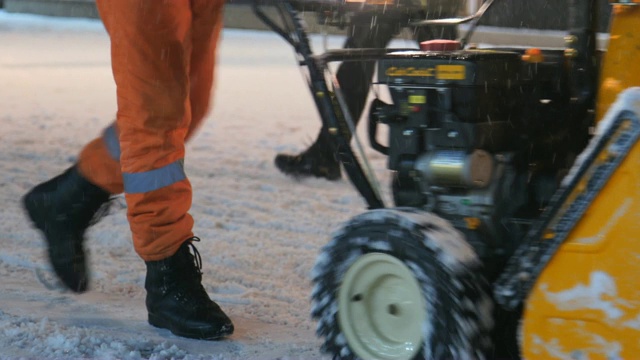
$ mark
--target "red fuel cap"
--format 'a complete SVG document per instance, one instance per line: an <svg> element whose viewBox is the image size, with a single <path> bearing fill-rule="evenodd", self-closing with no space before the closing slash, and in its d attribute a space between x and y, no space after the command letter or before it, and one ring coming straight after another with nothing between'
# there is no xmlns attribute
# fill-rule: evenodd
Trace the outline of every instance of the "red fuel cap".
<svg viewBox="0 0 640 360"><path fill-rule="evenodd" d="M449 40L440 39L434 40L424 41L420 43L420 49L423 51L452 51L461 50L462 46L460 42L455 40Z"/></svg>

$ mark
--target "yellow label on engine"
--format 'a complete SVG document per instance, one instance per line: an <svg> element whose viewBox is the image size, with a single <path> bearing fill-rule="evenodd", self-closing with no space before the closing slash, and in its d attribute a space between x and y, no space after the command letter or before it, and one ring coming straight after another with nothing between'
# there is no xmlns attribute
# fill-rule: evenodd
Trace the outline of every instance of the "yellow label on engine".
<svg viewBox="0 0 640 360"><path fill-rule="evenodd" d="M466 67L463 65L438 65L435 67L426 68L406 67L389 67L385 72L386 75L392 77L434 77L438 80L466 80Z"/></svg>
<svg viewBox="0 0 640 360"><path fill-rule="evenodd" d="M436 65L436 78L439 80L464 80L466 77L466 69L464 65Z"/></svg>
<svg viewBox="0 0 640 360"><path fill-rule="evenodd" d="M435 72L434 68L426 68L404 67L397 67L393 66L395 67L390 67L386 70L385 74L392 77L399 77L403 76L414 77L433 77Z"/></svg>
<svg viewBox="0 0 640 360"><path fill-rule="evenodd" d="M408 98L408 103L411 104L425 104L427 103L427 99L426 96L422 95L410 95Z"/></svg>

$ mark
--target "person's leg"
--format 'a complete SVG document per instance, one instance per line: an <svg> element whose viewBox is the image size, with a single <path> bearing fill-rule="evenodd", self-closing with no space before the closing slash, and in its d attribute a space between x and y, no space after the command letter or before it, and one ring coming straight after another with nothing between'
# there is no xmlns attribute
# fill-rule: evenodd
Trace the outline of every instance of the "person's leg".
<svg viewBox="0 0 640 360"><path fill-rule="evenodd" d="M327 128L323 125L315 141L308 149L297 155L278 154L275 159L275 166L285 174L296 177L314 176L331 180L338 180L341 176L340 165L333 148ZM339 66L336 76L345 97L348 109L354 122L354 126L357 126L362 114L370 88L375 67L375 61L344 62ZM397 19L389 22L385 22L384 16L371 17L371 15L364 15L356 18L348 30L349 36L344 46L345 49L362 48L384 48L401 27ZM379 23L372 27L372 22L376 17Z"/></svg>
<svg viewBox="0 0 640 360"><path fill-rule="evenodd" d="M88 278L83 246L85 230L89 227L91 219L101 206L108 201L110 196L124 192L124 187L120 163L120 146L117 126L115 122L103 131L102 135L88 143L80 153L77 163L62 174L32 189L23 200L28 214L36 226L45 233L49 251L49 257L58 275L66 286L75 291L81 292L87 290ZM222 21L206 18L201 21L194 19L192 34L193 42L200 45L193 47L191 58L191 66L189 70L190 90L190 102L192 117L187 135L187 139L193 136L209 109L213 80L217 39L222 28ZM79 213L87 220L77 221ZM65 216L57 216L53 214L65 214ZM75 249L71 253L67 249Z"/></svg>
<svg viewBox="0 0 640 360"><path fill-rule="evenodd" d="M212 94L215 77L214 69L216 64L216 59L218 41L223 27L223 14L221 10L210 9L210 7L222 7L221 1L209 1L194 2L192 33L192 41L194 45L192 50L189 76L190 82L190 101L192 118L187 135L187 141L195 134L211 107ZM217 18L211 18L211 11L217 12Z"/></svg>
<svg viewBox="0 0 640 360"><path fill-rule="evenodd" d="M206 114L213 78L214 52L221 27L223 0L174 1L144 0L98 0L99 10L110 34L112 45L112 65L118 93L117 131L120 149L120 163L130 226L136 251L145 260L147 267L145 286L147 293L146 302L150 324L168 329L180 336L208 339L216 339L233 333L233 324L221 309L209 298L201 284L200 258L191 242L198 239L193 237L192 230L193 221L188 212L191 205L191 186L184 172L185 140ZM192 112L197 111L196 122L192 122Z"/></svg>
<svg viewBox="0 0 640 360"><path fill-rule="evenodd" d="M191 229L194 222L188 213L191 203L191 186L183 170L184 142L191 117L189 98L188 64L191 48L190 40L191 11L189 1L112 0L98 2L100 13L110 35L112 67L117 88L117 133L125 197L128 205L128 217L136 251L145 261L161 259L173 254L185 240L193 236Z"/></svg>
<svg viewBox="0 0 640 360"><path fill-rule="evenodd" d="M223 0L168 1L152 0L99 0L97 4L112 41L112 63L118 90L118 121L82 150L77 164L63 174L36 187L25 196L24 203L30 217L45 234L52 263L57 274L70 289L79 292L86 290L87 275L82 244L84 233L96 211L113 194L125 192L129 207L129 217L136 250L147 263L147 304L150 324L170 329L179 336L213 339L233 333L233 325L221 309L209 298L201 284L199 255L192 244L191 219L187 212L191 199L190 187L182 168L185 138L191 136L206 114L210 101L216 45L222 26Z"/></svg>
<svg viewBox="0 0 640 360"><path fill-rule="evenodd" d="M216 61L217 45L219 36L224 22L220 19L213 21L209 18L194 18L192 29L193 44L201 44L193 47L191 55L191 65L189 70L191 118L186 138L187 142L195 134L202 123L210 108L214 78L214 68ZM77 166L79 171L87 180L112 194L118 194L123 192L122 174L120 170L120 150L117 126L115 122L104 130L103 134L86 145L80 153ZM200 16L198 11L194 16Z"/></svg>
<svg viewBox="0 0 640 360"><path fill-rule="evenodd" d="M192 50L191 35L191 9L188 1L128 1L98 1L101 16L112 41L112 64L118 92L118 109L117 123L107 128L101 137L92 141L81 151L78 163L74 168L84 179L109 193L116 194L125 191L128 204L128 214L136 250L144 260L157 260L175 253L183 241L192 237L191 228L193 221L187 212L191 204L191 187L183 171L184 142L191 120L189 62ZM207 84L213 75L204 75L201 84ZM155 10L164 10L156 15ZM201 114L207 111L199 108Z"/></svg>
<svg viewBox="0 0 640 360"><path fill-rule="evenodd" d="M376 61L350 61L340 64L336 77L344 94L348 109L356 126L360 119L368 96L376 65ZM372 25L372 19L368 16L354 19L354 24L350 30L351 35L347 40L344 46L345 49L370 48L385 48L391 40L401 29L403 25L395 18L386 22L380 14L377 18L379 23Z"/></svg>

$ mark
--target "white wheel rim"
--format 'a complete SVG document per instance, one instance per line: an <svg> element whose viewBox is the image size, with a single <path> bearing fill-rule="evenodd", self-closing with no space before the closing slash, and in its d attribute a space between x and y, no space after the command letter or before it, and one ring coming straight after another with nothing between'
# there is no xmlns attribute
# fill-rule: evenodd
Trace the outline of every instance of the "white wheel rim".
<svg viewBox="0 0 640 360"><path fill-rule="evenodd" d="M413 274L405 264L391 255L380 253L371 253L360 257L348 270L338 292L338 319L340 327L345 336L351 350L359 357L365 359L404 360L414 359L420 349L423 341L422 326L426 318L425 303L418 283Z"/></svg>

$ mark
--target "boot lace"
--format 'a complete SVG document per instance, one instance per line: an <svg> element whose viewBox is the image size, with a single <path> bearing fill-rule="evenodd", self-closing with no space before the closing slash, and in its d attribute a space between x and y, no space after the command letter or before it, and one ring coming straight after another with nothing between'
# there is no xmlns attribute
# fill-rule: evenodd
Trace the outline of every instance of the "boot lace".
<svg viewBox="0 0 640 360"><path fill-rule="evenodd" d="M200 254L193 242L199 242L202 240L199 238L195 236L187 240L187 244L192 251L193 253L192 255L195 266L195 270L200 278L202 274L202 259Z"/></svg>
<svg viewBox="0 0 640 360"><path fill-rule="evenodd" d="M179 286L182 290L176 294L176 299L189 307L206 307L211 306L212 302L202 284L202 259L200 253L192 242L200 242L200 238L196 237L193 237L185 241L190 249L189 256L192 262L192 266L186 266L185 271L190 274L182 278Z"/></svg>

